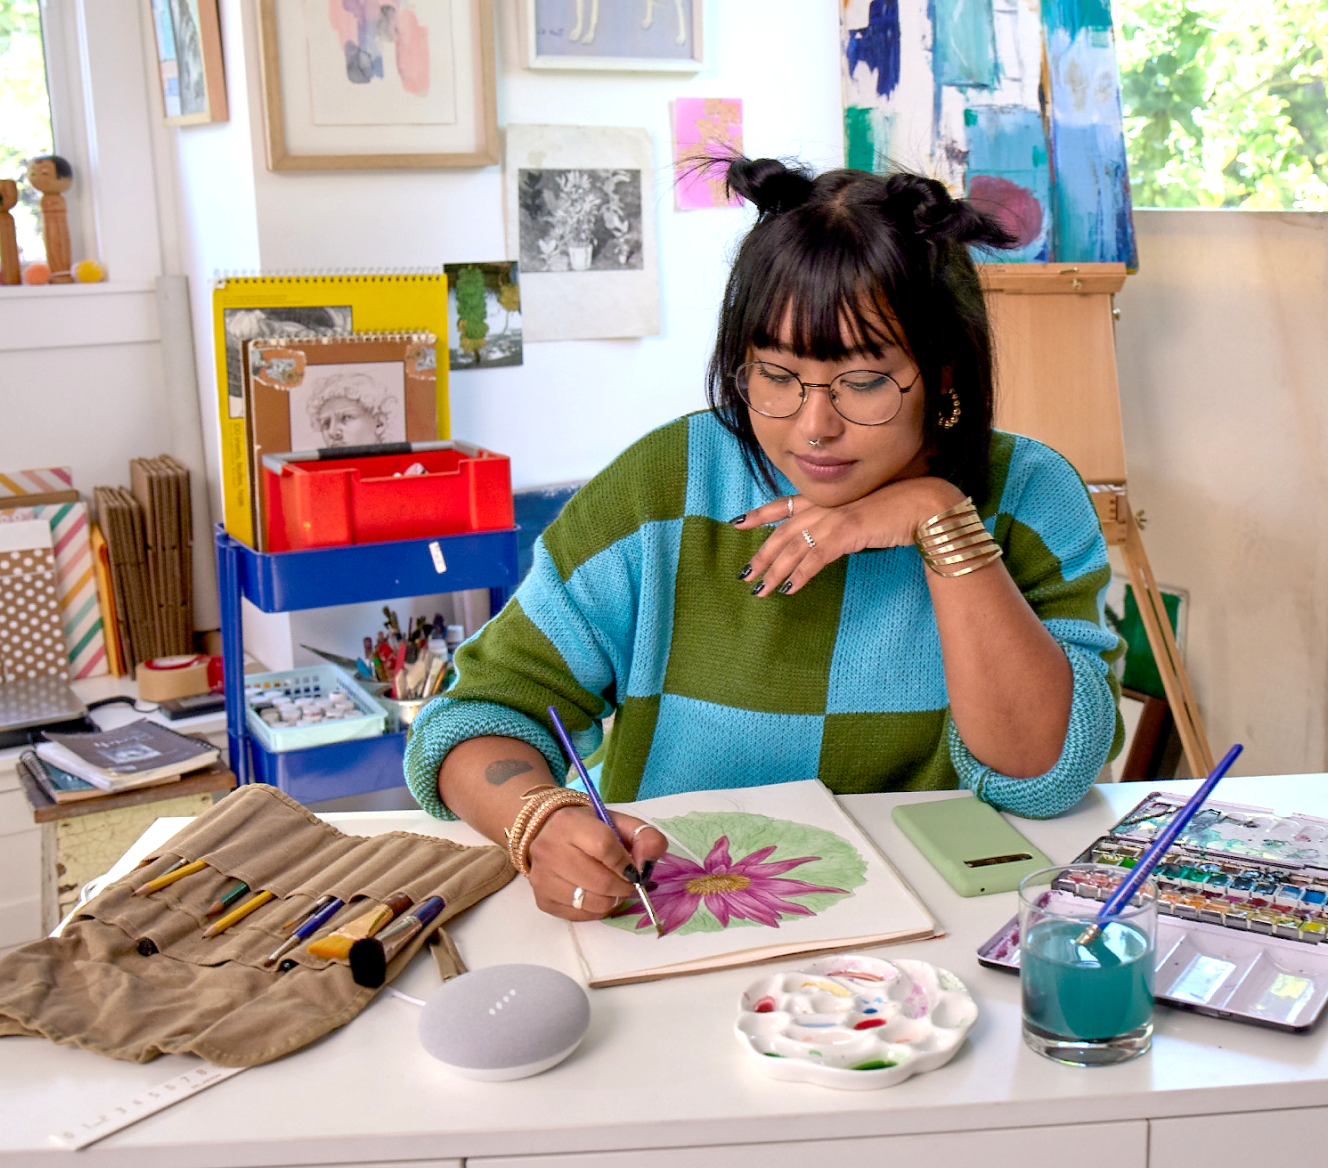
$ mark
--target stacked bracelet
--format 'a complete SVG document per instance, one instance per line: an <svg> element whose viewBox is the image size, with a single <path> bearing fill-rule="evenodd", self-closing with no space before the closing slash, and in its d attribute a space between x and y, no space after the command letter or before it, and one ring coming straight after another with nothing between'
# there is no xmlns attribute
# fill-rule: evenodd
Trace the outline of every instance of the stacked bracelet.
<svg viewBox="0 0 1328 1168"><path fill-rule="evenodd" d="M962 502L924 521L915 530L915 541L928 568L939 575L947 577L964 576L1002 557L1002 550L987 531L978 515L971 498L965 498Z"/></svg>
<svg viewBox="0 0 1328 1168"><path fill-rule="evenodd" d="M557 786L539 786L523 794L523 804L510 828L505 831L509 859L515 869L528 877L530 870L529 853L530 845L549 817L556 811L564 807L591 804L586 793Z"/></svg>

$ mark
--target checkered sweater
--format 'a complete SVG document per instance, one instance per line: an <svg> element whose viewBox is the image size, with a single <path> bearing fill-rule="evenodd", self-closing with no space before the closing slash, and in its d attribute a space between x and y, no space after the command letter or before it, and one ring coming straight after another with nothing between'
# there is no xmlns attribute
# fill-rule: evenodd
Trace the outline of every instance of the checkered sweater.
<svg viewBox="0 0 1328 1168"><path fill-rule="evenodd" d="M1073 672L1073 705L1062 755L1051 771L1031 779L1009 778L980 763L967 749L950 716L938 632L920 554L913 546L862 551L836 560L795 594L757 599L737 576L769 531L735 529L728 520L773 498L746 470L737 442L710 412L698 412L646 435L579 491L536 544L532 569L509 604L457 652L458 683L429 705L414 722L406 757L407 783L424 810L448 818L435 786L441 761L456 743L481 735L511 736L539 749L560 781L569 768L551 731L546 707L556 705L583 758L602 747L601 721L616 712L597 775L606 801L622 802L691 790L731 788L816 777L838 793L969 787L986 801L1021 815L1045 817L1065 811L1083 796L1122 737L1117 711L1119 686L1110 666L1120 642L1103 624L1103 597L1109 578L1105 542L1088 493L1070 464L1050 449L1025 437L995 433L988 479L975 502L1023 595L1065 652Z"/></svg>

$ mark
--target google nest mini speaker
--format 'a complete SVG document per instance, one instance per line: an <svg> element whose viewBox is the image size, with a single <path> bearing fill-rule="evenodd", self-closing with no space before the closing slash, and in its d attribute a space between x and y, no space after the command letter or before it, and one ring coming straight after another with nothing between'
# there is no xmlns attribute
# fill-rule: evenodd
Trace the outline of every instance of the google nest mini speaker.
<svg viewBox="0 0 1328 1168"><path fill-rule="evenodd" d="M551 1068L570 1055L581 1041L589 1025L590 1007L586 991L574 980L551 968L526 964L508 964L471 971L442 984L427 1000L420 1019L420 1039L425 1050L459 1075L482 1081L500 1081L527 1077Z"/></svg>

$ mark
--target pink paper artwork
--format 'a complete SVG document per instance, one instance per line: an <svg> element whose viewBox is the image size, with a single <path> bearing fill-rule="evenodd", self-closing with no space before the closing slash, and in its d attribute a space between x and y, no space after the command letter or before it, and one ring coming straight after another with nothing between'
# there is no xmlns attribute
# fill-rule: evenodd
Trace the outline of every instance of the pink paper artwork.
<svg viewBox="0 0 1328 1168"><path fill-rule="evenodd" d="M675 170L678 176L675 186L675 205L678 210L706 209L740 205L742 199L726 197L723 171L719 168L705 169L695 165L701 160L742 152L742 104L740 99L700 98L679 98L672 103Z"/></svg>

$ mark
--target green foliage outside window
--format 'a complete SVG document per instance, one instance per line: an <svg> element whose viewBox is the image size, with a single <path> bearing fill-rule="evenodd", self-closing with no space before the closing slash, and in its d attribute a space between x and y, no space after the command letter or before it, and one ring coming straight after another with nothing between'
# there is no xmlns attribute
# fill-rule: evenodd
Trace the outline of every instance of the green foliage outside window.
<svg viewBox="0 0 1328 1168"><path fill-rule="evenodd" d="M23 180L26 159L33 156L52 152L52 135L42 38L39 0L0 0L0 177L19 181L21 202L13 211L20 244L26 258L35 259L42 254L35 206L40 197Z"/></svg>
<svg viewBox="0 0 1328 1168"><path fill-rule="evenodd" d="M1140 207L1240 208L1256 210L1328 210L1328 104L1325 81L1328 58L1328 2L1324 0L1115 0L1114 9L1125 128L1134 205Z"/></svg>

